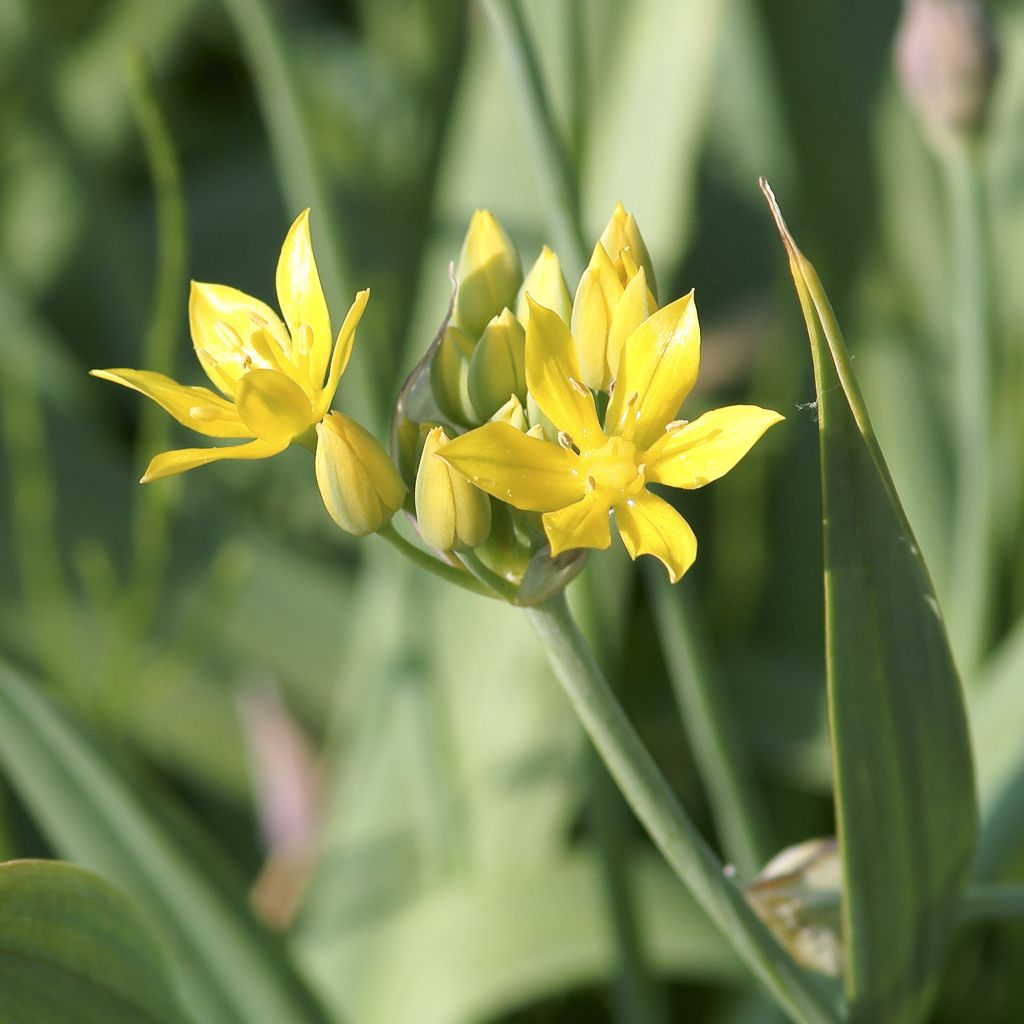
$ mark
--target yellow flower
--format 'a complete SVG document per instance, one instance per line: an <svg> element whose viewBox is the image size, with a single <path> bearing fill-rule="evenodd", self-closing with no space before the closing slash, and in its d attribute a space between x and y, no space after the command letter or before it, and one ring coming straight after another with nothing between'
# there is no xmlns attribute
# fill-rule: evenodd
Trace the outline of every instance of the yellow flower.
<svg viewBox="0 0 1024 1024"><path fill-rule="evenodd" d="M505 422L492 422L467 433L440 448L438 454L480 488L519 509L540 512L553 557L571 548L606 548L610 543L610 511L631 558L650 553L664 563L674 583L686 572L696 557L696 540L689 525L671 505L647 489L650 483L688 489L700 487L728 472L771 425L783 419L778 413L752 406L733 406L711 411L691 423L673 419L696 380L699 363L699 326L692 292L644 319L623 342L613 389L603 424L599 421L594 396L583 380L572 335L562 319L553 311L531 302L526 338L526 380L531 397L559 431L558 443L522 433Z"/></svg>
<svg viewBox="0 0 1024 1024"><path fill-rule="evenodd" d="M282 452L292 441L307 435L312 443L312 429L327 414L350 355L357 325L369 298L369 291L359 292L345 318L332 351L332 326L311 247L307 209L293 223L282 247L276 274L276 288L284 323L269 306L229 286L192 282L189 304L189 320L194 348L204 370L221 395L205 387L182 385L159 373L128 369L92 370L92 374L138 391L155 401L183 425L210 438L250 438L245 444L164 452L153 458L141 481L149 482L222 459L261 459Z"/></svg>

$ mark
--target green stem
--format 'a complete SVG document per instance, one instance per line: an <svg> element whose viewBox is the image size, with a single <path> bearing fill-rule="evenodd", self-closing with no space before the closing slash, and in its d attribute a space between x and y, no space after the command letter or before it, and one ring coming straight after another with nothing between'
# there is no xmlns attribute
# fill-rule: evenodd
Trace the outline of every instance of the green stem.
<svg viewBox="0 0 1024 1024"><path fill-rule="evenodd" d="M993 501L991 396L993 335L986 192L980 142L957 139L943 155L951 221L954 307L953 311L952 366L956 415L955 460L957 473L950 578L953 582L948 599L950 632L962 674L970 679L984 654L990 637L993 563L992 539Z"/></svg>
<svg viewBox="0 0 1024 1024"><path fill-rule="evenodd" d="M663 991L650 970L637 911L636 880L630 870L630 847L628 811L624 800L596 751L590 746L585 757L591 810L590 818L615 942L616 970L612 992L616 1009L615 1020L635 1024L665 1024L668 1013ZM591 650L608 678L615 679L621 675L624 635L628 627L627 604L628 583L632 580L632 563L618 562L626 572L602 573L599 577L585 572L575 588L575 614Z"/></svg>
<svg viewBox="0 0 1024 1024"><path fill-rule="evenodd" d="M590 92L588 86L587 66L588 66L586 0L569 0L567 24L567 62L569 70L569 136L576 181L579 179L586 139L586 131L589 118L589 104Z"/></svg>
<svg viewBox="0 0 1024 1024"><path fill-rule="evenodd" d="M968 886L960 907L959 916L960 922L974 922L1018 918L1024 917L1024 885L1008 883L976 883Z"/></svg>
<svg viewBox="0 0 1024 1024"><path fill-rule="evenodd" d="M388 523L376 533L414 564L432 574L471 592L484 596L495 598L495 593L467 571L443 562L408 541L400 535L392 524Z"/></svg>
<svg viewBox="0 0 1024 1024"><path fill-rule="evenodd" d="M487 567L472 549L457 554L460 560L474 577L492 592L491 596L497 595L502 599L511 603L516 597L517 587Z"/></svg>
<svg viewBox="0 0 1024 1024"><path fill-rule="evenodd" d="M142 364L154 371L174 376L174 355L181 325L181 301L187 285L185 212L179 165L168 127L159 106L144 62L135 54L128 62L130 93L155 192L157 223L157 255L156 284L152 314L146 336ZM134 552L128 610L136 635L142 635L155 617L169 552L170 522L181 492L178 486L141 489L137 497L133 522ZM144 404L137 443L140 454L170 448L170 420L156 404Z"/></svg>
<svg viewBox="0 0 1024 1024"><path fill-rule="evenodd" d="M723 849L742 877L751 878L778 847L770 835L770 827L726 691L712 666L712 660L702 629L695 623L696 609L687 599L685 590L668 583L661 565L644 566L645 581L675 697L694 758L704 784Z"/></svg>
<svg viewBox="0 0 1024 1024"><path fill-rule="evenodd" d="M554 670L590 738L632 808L668 862L739 955L793 1019L800 1024L837 1024L839 1017L819 983L790 959L750 908L740 890L725 876L722 865L686 814L614 696L570 614L562 593L546 602L525 611L545 647Z"/></svg>
<svg viewBox="0 0 1024 1024"><path fill-rule="evenodd" d="M538 55L529 34L520 0L480 0L492 26L494 35L519 89L533 139L534 149L541 161L540 176L550 220L557 234L557 249L565 259L565 271L570 280L578 277L586 263L585 243L581 225L576 175L572 160L557 125L545 90Z"/></svg>

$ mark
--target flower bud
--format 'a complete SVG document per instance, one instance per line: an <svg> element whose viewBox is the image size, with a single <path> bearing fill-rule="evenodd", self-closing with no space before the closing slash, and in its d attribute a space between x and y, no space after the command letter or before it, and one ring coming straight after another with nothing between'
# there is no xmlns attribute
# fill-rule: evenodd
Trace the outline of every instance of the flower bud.
<svg viewBox="0 0 1024 1024"><path fill-rule="evenodd" d="M958 136L975 134L983 126L997 64L997 52L990 25L978 0L908 0L897 36L895 50L896 69L908 102L922 120L932 140L940 144Z"/></svg>
<svg viewBox="0 0 1024 1024"><path fill-rule="evenodd" d="M432 393L439 409L444 416L462 426L476 425L477 421L469 398L468 383L469 364L474 350L473 340L461 329L448 325L430 364L430 379Z"/></svg>
<svg viewBox="0 0 1024 1024"><path fill-rule="evenodd" d="M527 294L537 303L555 311L567 325L571 316L572 302L564 278L557 254L545 245L540 254L527 275L517 297L515 311L517 317L525 328L529 318L529 304L527 300Z"/></svg>
<svg viewBox="0 0 1024 1024"><path fill-rule="evenodd" d="M491 529L491 505L489 496L471 483L436 454L437 450L449 440L442 427L436 427L426 436L415 487L415 503L418 529L425 543L440 551L477 547L487 539Z"/></svg>
<svg viewBox="0 0 1024 1024"><path fill-rule="evenodd" d="M627 252L623 270L630 275L624 282L602 244L598 243L578 286L571 318L571 327L584 383L596 390L608 391L618 369L618 361L622 346L629 334L653 312L656 307L648 286L646 270L643 265L637 266Z"/></svg>
<svg viewBox="0 0 1024 1024"><path fill-rule="evenodd" d="M478 337L490 320L505 308L513 306L522 280L521 266L517 252L494 216L488 211L475 211L462 247L456 270L458 284L453 321L472 338Z"/></svg>
<svg viewBox="0 0 1024 1024"><path fill-rule="evenodd" d="M495 412L489 419L493 422L505 422L522 432L526 432L528 425L526 411L517 395L513 394L506 403Z"/></svg>
<svg viewBox="0 0 1024 1024"><path fill-rule="evenodd" d="M359 537L375 532L390 521L395 511L403 505L406 489L396 468L379 442L367 431L354 421L340 413L332 412L317 426L316 477L328 513L341 528Z"/></svg>
<svg viewBox="0 0 1024 1024"><path fill-rule="evenodd" d="M619 201L599 240L605 251L614 263L618 263L624 250L629 252L635 265L645 268L649 288L655 295L657 291L652 261L634 216L626 211L623 204Z"/></svg>
<svg viewBox="0 0 1024 1024"><path fill-rule="evenodd" d="M468 372L468 390L470 399L479 419L487 420L515 394L523 403L526 398L525 357L525 330L507 307L487 325L473 353Z"/></svg>

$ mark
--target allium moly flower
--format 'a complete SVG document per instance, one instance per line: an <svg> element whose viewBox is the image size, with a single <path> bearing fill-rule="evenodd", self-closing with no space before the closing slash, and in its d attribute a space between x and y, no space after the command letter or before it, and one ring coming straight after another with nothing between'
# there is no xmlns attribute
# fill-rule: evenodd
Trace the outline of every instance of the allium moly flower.
<svg viewBox="0 0 1024 1024"><path fill-rule="evenodd" d="M368 302L369 290L359 292L345 318L332 351L332 326L311 246L307 209L294 221L283 244L276 272L276 289L283 320L265 303L229 286L192 282L189 304L190 329L197 358L219 394L206 387L182 385L164 375L150 371L127 369L92 370L93 375L131 388L154 400L181 424L209 438L250 439L241 444L169 451L154 456L142 478L143 484L222 459L261 459L281 452L295 439L315 440L313 429L329 410L352 349L356 327Z"/></svg>
<svg viewBox="0 0 1024 1024"><path fill-rule="evenodd" d="M665 565L673 583L694 563L697 544L691 527L670 504L647 488L651 483L686 489L698 488L726 474L781 415L755 406L731 406L708 412L691 423L674 417L696 381L699 364L699 326L692 292L648 316L624 339L612 392L603 423L599 419L593 392L583 382L573 337L560 315L531 301L526 334L526 379L530 395L559 432L557 443L524 433L507 422L491 422L460 436L439 449L438 454L480 488L519 509L540 512L553 557L568 549L609 547L611 512L629 555L651 554Z"/></svg>

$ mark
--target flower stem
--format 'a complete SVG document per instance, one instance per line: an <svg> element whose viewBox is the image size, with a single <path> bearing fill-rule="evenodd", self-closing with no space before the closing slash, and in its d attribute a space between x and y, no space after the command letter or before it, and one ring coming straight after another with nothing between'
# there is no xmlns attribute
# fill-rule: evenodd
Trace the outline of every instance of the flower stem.
<svg viewBox="0 0 1024 1024"><path fill-rule="evenodd" d="M549 212L549 218L558 236L557 250L564 256L567 276L572 280L581 273L586 261L584 240L581 226L576 175L573 160L555 121L554 114L545 89L537 53L529 34L520 0L480 0L490 22L496 40L519 88L533 138L534 149L541 163L541 182Z"/></svg>
<svg viewBox="0 0 1024 1024"><path fill-rule="evenodd" d="M951 579L955 581L948 598L950 632L961 673L969 679L986 651L990 628L993 560L992 543L993 509L991 390L993 332L990 296L990 272L985 181L980 141L957 139L943 155L952 230L952 268L955 287L953 361L956 420L955 457L957 484L953 526Z"/></svg>
<svg viewBox="0 0 1024 1024"><path fill-rule="evenodd" d="M545 647L552 666L590 738L631 807L677 875L757 977L798 1024L834 1024L840 1019L822 985L790 959L749 907L741 891L725 876L721 863L690 820L618 703L570 614L562 593L540 605L526 609L526 614Z"/></svg>
<svg viewBox="0 0 1024 1024"><path fill-rule="evenodd" d="M669 674L684 727L709 800L712 816L725 853L742 877L751 877L777 848L770 836L769 825L726 693L713 668L703 632L694 621L696 610L686 596L685 583L675 589L668 581L661 566L653 563L643 573Z"/></svg>
<svg viewBox="0 0 1024 1024"><path fill-rule="evenodd" d="M156 201L157 237L156 283L152 304L152 316L146 332L143 365L174 377L174 355L181 327L181 296L187 289L187 257L186 220L179 161L170 132L156 96L147 68L139 54L132 54L128 63L129 90L150 170ZM141 488L138 493L133 520L134 551L128 609L136 635L142 636L156 617L170 552L169 542L172 517L180 501L181 487L167 485L157 488ZM159 405L147 403L143 408L137 440L139 454L170 448L170 421Z"/></svg>
<svg viewBox="0 0 1024 1024"><path fill-rule="evenodd" d="M442 579L474 593L493 598L498 597L493 590L467 571L441 561L402 537L390 522L376 532L379 536L417 566Z"/></svg>
<svg viewBox="0 0 1024 1024"><path fill-rule="evenodd" d="M513 602L517 591L517 587L487 567L472 549L458 553L459 559L470 573L491 592L491 596L497 596L506 601Z"/></svg>

